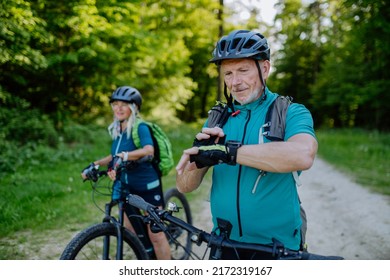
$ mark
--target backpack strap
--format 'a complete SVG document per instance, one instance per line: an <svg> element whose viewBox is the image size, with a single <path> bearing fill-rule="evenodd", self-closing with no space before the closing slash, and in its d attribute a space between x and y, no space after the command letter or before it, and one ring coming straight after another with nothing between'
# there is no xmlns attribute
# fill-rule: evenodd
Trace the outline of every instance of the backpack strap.
<svg viewBox="0 0 390 280"><path fill-rule="evenodd" d="M267 112L265 123L263 126L263 135L268 139L272 141L284 141L286 121L287 111L289 106L292 102L293 98L288 96L278 96L273 102L270 106Z"/></svg>
<svg viewBox="0 0 390 280"><path fill-rule="evenodd" d="M207 126L210 128L217 127L218 127L222 128L226 123L230 115L229 108L227 104L223 102L219 101L217 101L215 106L212 107L208 112ZM214 144L217 137L218 136L213 136L208 139L198 140L195 138L192 146L210 145ZM224 144L225 142L225 137L223 137L219 139L219 144Z"/></svg>
<svg viewBox="0 0 390 280"><path fill-rule="evenodd" d="M150 131L153 142L154 149L154 153L153 157L147 156L141 159L144 159L150 161L160 177L162 176L162 174L159 168L157 158L159 158L160 153L158 144L153 134L152 127L151 129L150 124L139 117L137 117L135 122L132 128L132 138L135 145L137 149L143 148L141 146L141 142L138 131L139 127L140 124L145 123ZM161 185L161 180L160 183Z"/></svg>
<svg viewBox="0 0 390 280"><path fill-rule="evenodd" d="M278 96L273 102L270 106L267 112L264 125L260 128L259 135L259 142L260 144L264 143L263 136L272 141L284 141L285 131L287 112L289 106L292 102L293 98L289 96ZM293 171L292 174L294 178L297 187L301 186L302 184L299 178L299 175L297 171Z"/></svg>
<svg viewBox="0 0 390 280"><path fill-rule="evenodd" d="M132 128L132 138L135 145L137 149L141 148L141 143L138 131L139 125L144 122L141 118L137 117L135 122Z"/></svg>
<svg viewBox="0 0 390 280"><path fill-rule="evenodd" d="M216 105L211 108L208 113L208 127L212 128L213 127L217 127L215 126L222 128L225 124L230 116L229 109L228 105L226 103L219 101L217 101Z"/></svg>
<svg viewBox="0 0 390 280"><path fill-rule="evenodd" d="M153 144L155 150L152 162L154 162L156 161L156 157L159 157L159 148L155 138L153 134L152 128L151 128L149 123L138 117L137 117L135 122L132 128L132 133L131 131L133 141L136 148L138 149L142 148L141 143L141 142L138 131L139 127L140 124L144 123L148 128L150 132L152 138ZM150 160L151 157L147 156L146 156L143 158Z"/></svg>

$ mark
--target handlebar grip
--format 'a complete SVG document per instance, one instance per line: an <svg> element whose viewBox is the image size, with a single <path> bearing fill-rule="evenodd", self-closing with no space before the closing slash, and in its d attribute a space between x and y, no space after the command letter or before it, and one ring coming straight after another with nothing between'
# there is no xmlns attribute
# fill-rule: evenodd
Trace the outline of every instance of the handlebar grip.
<svg viewBox="0 0 390 280"><path fill-rule="evenodd" d="M149 209L154 208L156 207L151 204L147 203L143 198L137 195L129 194L127 197L127 202L131 205L135 207L145 211L149 211Z"/></svg>

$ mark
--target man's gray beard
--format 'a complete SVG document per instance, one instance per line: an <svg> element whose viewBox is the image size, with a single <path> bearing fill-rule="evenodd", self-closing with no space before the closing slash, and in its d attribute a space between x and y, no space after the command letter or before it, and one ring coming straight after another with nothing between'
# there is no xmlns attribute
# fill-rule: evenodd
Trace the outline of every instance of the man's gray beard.
<svg viewBox="0 0 390 280"><path fill-rule="evenodd" d="M242 105L245 105L251 103L256 100L261 96L260 91L262 89L258 89L254 91L253 91L248 98L244 101L242 103L238 101L235 97L236 96L233 96L234 100Z"/></svg>

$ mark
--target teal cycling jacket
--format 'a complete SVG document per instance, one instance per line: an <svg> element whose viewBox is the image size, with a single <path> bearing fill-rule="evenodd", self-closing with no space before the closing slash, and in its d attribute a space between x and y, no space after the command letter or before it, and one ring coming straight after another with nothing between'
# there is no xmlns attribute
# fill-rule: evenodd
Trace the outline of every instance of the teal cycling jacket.
<svg viewBox="0 0 390 280"><path fill-rule="evenodd" d="M216 217L230 221L233 226L230 238L242 242L262 244L272 244L272 238L275 238L283 243L285 247L294 250L298 250L300 243L300 227L302 223L300 216L300 204L296 185L292 173L277 173L267 172L264 176L260 176L261 171L255 168L239 165L232 166L225 164L220 164L213 167L213 180L210 197L211 209L215 229L217 227ZM263 137L259 132L264 122L268 108L278 95L266 89L266 99L262 98L246 105L234 105L236 111L240 109L240 113L235 116L230 116L223 128L226 135L226 140L239 140L245 145L259 143L259 137ZM296 134L305 133L315 136L312 116L308 109L300 104L294 103L289 106L287 115L285 141ZM271 142L264 137L263 142Z"/></svg>

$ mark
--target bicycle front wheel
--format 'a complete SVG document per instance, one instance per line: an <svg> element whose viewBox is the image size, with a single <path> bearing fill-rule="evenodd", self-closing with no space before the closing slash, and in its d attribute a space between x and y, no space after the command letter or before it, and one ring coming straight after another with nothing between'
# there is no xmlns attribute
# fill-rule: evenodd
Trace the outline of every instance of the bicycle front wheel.
<svg viewBox="0 0 390 280"><path fill-rule="evenodd" d="M166 233L171 249L171 255L172 259L180 260L184 260L188 259L191 252L192 244L191 237L189 233L183 229L173 224L168 223L168 232ZM192 224L192 217L189 204L187 200L183 194L179 192L176 188L168 189L164 195L165 204L168 205L169 201L175 203L179 209L179 212L175 212L174 216L188 223L188 224Z"/></svg>
<svg viewBox="0 0 390 280"><path fill-rule="evenodd" d="M99 260L103 259L114 260L116 259L118 242L116 225L106 222L104 223L96 224L84 230L76 235L66 247L60 258L62 260ZM123 260L145 260L149 258L142 244L136 236L127 230L123 230Z"/></svg>

